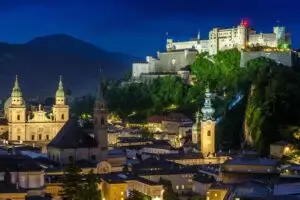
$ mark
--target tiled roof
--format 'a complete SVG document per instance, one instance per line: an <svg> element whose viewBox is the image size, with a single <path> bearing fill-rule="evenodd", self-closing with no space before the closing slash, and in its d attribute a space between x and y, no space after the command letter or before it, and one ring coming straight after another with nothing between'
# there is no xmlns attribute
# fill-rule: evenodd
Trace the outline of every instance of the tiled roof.
<svg viewBox="0 0 300 200"><path fill-rule="evenodd" d="M63 148L61 149L68 148L90 148L97 147L98 145L96 140L85 132L83 128L82 128L77 124L75 120L69 120L63 127L60 131L48 145L48 147Z"/></svg>
<svg viewBox="0 0 300 200"><path fill-rule="evenodd" d="M148 119L148 123L162 123L162 121L166 119L166 116L158 115L152 115L154 116L150 116Z"/></svg>
<svg viewBox="0 0 300 200"><path fill-rule="evenodd" d="M0 155L0 172L3 172L7 170L11 172L22 171L20 172L35 171L41 171L42 169L38 163L29 157L25 156L13 155Z"/></svg>

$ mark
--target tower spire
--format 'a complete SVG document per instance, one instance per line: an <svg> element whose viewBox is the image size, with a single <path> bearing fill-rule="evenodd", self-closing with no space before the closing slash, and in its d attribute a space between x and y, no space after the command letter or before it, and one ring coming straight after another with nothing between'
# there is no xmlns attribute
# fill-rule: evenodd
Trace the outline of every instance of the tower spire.
<svg viewBox="0 0 300 200"><path fill-rule="evenodd" d="M65 97L64 88L63 90L62 76L59 76L59 81L58 88L56 94L56 98L60 97L64 98Z"/></svg>
<svg viewBox="0 0 300 200"><path fill-rule="evenodd" d="M209 120L214 120L214 117L213 117L215 110L212 106L212 104L211 99L212 95L209 88L209 86L208 84L205 90L205 100L204 105L201 110L202 114L203 112L203 116L202 120L204 121Z"/></svg>
<svg viewBox="0 0 300 200"><path fill-rule="evenodd" d="M14 89L15 89L19 88L18 77L18 75L16 73L15 80Z"/></svg>
<svg viewBox="0 0 300 200"><path fill-rule="evenodd" d="M97 97L97 101L104 101L103 86L102 73L102 69L100 66L99 73L99 81L98 86Z"/></svg>
<svg viewBox="0 0 300 200"><path fill-rule="evenodd" d="M14 97L22 97L22 93L19 85L18 79L18 75L16 75L15 80L14 86L12 92L11 96Z"/></svg>

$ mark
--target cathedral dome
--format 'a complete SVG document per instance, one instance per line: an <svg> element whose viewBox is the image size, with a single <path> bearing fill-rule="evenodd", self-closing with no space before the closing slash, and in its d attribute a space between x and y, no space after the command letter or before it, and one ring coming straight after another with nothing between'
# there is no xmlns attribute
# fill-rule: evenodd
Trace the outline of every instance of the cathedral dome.
<svg viewBox="0 0 300 200"><path fill-rule="evenodd" d="M10 107L11 106L11 102L12 100L10 96L5 102L4 107L4 109L6 109Z"/></svg>

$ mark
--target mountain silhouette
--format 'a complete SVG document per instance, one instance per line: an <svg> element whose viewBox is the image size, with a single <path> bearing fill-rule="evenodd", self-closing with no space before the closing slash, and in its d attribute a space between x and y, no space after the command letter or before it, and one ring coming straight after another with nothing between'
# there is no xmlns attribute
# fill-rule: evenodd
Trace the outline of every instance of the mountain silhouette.
<svg viewBox="0 0 300 200"><path fill-rule="evenodd" d="M105 77L111 78L122 78L126 72L131 69L131 63L140 58L132 56L113 52L108 52L94 45L65 34L58 34L41 37L38 37L24 44L18 44L0 43L0 89L1 91L0 96L1 100L10 94L14 80L15 75L18 74L21 88L25 98L33 98L38 96L42 98L54 96L58 82L58 77L62 75L65 88L69 88L72 92L72 96L78 96L86 94L90 92L93 93L96 91L100 67Z"/></svg>

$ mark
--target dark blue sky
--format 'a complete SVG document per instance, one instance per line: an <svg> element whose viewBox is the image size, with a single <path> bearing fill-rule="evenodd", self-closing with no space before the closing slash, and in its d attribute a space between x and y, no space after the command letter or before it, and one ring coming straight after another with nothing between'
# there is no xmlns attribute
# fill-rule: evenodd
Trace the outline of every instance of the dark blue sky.
<svg viewBox="0 0 300 200"><path fill-rule="evenodd" d="M292 34L293 47L300 47L300 16L299 12L300 4L299 0L252 0L248 1L244 0L154 0L59 0L0 0L0 41L4 41L14 43L24 43L37 36L59 33L65 33L86 41L90 42L102 48L110 51L121 52L138 56L143 56L155 54L157 50L163 50L165 43L165 33L168 32L174 39L181 40L196 36L198 30L201 30L201 36L206 38L209 30L213 27L231 27L237 25L242 18L249 18L253 27L258 31L271 32L277 20L280 20L281 24L287 27L288 31Z"/></svg>

